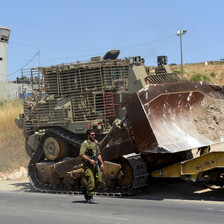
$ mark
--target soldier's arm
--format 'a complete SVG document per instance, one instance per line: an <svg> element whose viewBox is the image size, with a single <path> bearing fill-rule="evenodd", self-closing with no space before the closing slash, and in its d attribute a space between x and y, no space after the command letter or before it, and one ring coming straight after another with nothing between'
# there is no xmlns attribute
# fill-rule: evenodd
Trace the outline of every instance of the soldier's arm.
<svg viewBox="0 0 224 224"><path fill-rule="evenodd" d="M101 171L103 171L104 167L104 166L101 154L99 156L98 154L98 159L101 165L100 166Z"/></svg>
<svg viewBox="0 0 224 224"><path fill-rule="evenodd" d="M88 161L91 165L95 166L96 164L95 160L90 159L89 157L84 154L80 156L82 157L81 158L84 160Z"/></svg>

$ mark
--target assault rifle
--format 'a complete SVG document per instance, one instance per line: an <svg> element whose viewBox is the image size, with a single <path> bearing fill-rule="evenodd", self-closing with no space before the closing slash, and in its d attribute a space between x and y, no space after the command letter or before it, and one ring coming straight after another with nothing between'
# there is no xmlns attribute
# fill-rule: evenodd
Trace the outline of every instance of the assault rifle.
<svg viewBox="0 0 224 224"><path fill-rule="evenodd" d="M92 160L94 160L96 163L95 167L97 174L98 172L98 157L97 148L96 151L96 156L94 156L93 151L92 149L89 149L89 151L91 155L92 156L86 156ZM90 167L92 165L87 161L87 163Z"/></svg>

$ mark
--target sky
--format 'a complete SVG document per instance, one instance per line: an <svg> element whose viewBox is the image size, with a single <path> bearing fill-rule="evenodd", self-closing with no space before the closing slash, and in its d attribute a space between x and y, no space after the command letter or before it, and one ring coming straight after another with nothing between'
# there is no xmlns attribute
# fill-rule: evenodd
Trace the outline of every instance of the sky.
<svg viewBox="0 0 224 224"><path fill-rule="evenodd" d="M162 55L168 55L168 63L181 64L180 49L180 37L176 35L178 30L187 30L186 34L182 36L183 58L183 63L195 63L199 62L219 60L224 57L224 39L223 18L224 0L139 0L115 0L111 1L107 0L40 0L36 1L32 0L9 0L0 2L0 26L10 27L11 33L8 48L8 59L9 81L21 76L21 68L28 68L42 66L48 66L65 63L87 60L94 56L103 56L108 50L115 49L120 49L121 51L119 58L134 56L142 56L145 60L145 64L149 66L155 66L157 63L157 56Z"/></svg>

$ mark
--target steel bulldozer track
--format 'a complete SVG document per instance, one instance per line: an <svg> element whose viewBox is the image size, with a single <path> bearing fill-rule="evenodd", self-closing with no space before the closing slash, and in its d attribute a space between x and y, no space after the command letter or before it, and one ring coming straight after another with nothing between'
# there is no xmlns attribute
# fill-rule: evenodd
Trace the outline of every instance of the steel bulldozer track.
<svg viewBox="0 0 224 224"><path fill-rule="evenodd" d="M36 164L43 162L45 157L43 150L43 145L46 138L51 137L58 137L64 141L75 146L75 147L79 148L84 140L83 138L77 135L72 134L64 129L58 128L52 128L45 130L45 134L41 138L39 144L30 161L28 167L28 174L30 181L32 185L35 190L43 193L47 193L70 194L82 194L84 187L81 185L77 187L72 189L68 189L67 190L65 186L61 187L53 186L51 184L47 184L41 183L38 179L37 175ZM133 182L128 186L124 187L118 186L114 189L110 189L106 190L100 189L95 193L96 195L115 196L129 195L139 193L148 183L148 179L147 164L143 160L139 154L131 154L124 157L128 160L133 172Z"/></svg>

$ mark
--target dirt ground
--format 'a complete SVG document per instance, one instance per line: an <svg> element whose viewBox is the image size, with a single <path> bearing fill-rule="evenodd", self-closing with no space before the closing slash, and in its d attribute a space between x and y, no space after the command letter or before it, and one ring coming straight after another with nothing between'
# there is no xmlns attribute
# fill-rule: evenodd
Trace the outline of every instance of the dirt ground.
<svg viewBox="0 0 224 224"><path fill-rule="evenodd" d="M29 178L27 177L23 177L23 178L16 180L1 180L0 183L0 190L3 191L12 191L16 192L23 191L28 191L26 190L30 191L33 190L32 186L30 185Z"/></svg>

